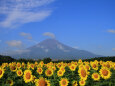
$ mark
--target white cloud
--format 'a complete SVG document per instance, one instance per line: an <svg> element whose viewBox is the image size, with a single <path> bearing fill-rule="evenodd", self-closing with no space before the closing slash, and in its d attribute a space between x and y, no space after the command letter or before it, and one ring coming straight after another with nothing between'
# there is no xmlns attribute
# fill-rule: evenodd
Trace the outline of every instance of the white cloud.
<svg viewBox="0 0 115 86"><path fill-rule="evenodd" d="M21 32L20 35L21 36L27 39L31 40L32 38L31 34L29 33Z"/></svg>
<svg viewBox="0 0 115 86"><path fill-rule="evenodd" d="M36 44L39 42L35 41L30 33L21 32L20 35L21 36L25 38L26 40L27 38L29 42L32 42Z"/></svg>
<svg viewBox="0 0 115 86"><path fill-rule="evenodd" d="M8 41L5 43L9 45L7 46L15 47L20 48L18 47L22 47L22 41L18 40L10 40L12 41Z"/></svg>
<svg viewBox="0 0 115 86"><path fill-rule="evenodd" d="M76 46L72 48L78 49L80 47Z"/></svg>
<svg viewBox="0 0 115 86"><path fill-rule="evenodd" d="M115 51L115 48L112 48L113 51Z"/></svg>
<svg viewBox="0 0 115 86"><path fill-rule="evenodd" d="M15 52L19 54L30 52L30 50L16 50Z"/></svg>
<svg viewBox="0 0 115 86"><path fill-rule="evenodd" d="M115 34L115 30L114 29L110 29L106 32L113 33Z"/></svg>
<svg viewBox="0 0 115 86"><path fill-rule="evenodd" d="M32 22L36 22L41 21L43 20L51 14L52 10L47 7L46 6L56 0L0 0L0 14L2 14L6 16L6 17L1 23L0 21L0 26L7 28L13 28L26 23Z"/></svg>
<svg viewBox="0 0 115 86"><path fill-rule="evenodd" d="M50 32L46 32L42 34L44 35L42 36L47 36L53 38L55 38L55 34L54 34Z"/></svg>
<svg viewBox="0 0 115 86"><path fill-rule="evenodd" d="M49 49L45 49L46 54L48 51L49 53Z"/></svg>

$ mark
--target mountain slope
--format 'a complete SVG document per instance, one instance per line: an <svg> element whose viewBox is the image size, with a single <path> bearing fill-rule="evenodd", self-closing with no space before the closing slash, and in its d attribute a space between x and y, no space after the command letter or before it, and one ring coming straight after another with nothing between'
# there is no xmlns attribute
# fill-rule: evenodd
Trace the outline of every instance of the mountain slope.
<svg viewBox="0 0 115 86"><path fill-rule="evenodd" d="M33 58L37 59L35 58L40 58L40 59L45 57L49 57L53 59L78 59L82 57L82 59L84 59L94 57L98 57L101 55L96 55L90 52L83 50L74 49L74 48L68 46L61 43L54 39L47 39L39 43L38 44L28 48L24 50L21 50L14 53L17 53L11 56L15 57L19 58L17 57L26 58Z"/></svg>

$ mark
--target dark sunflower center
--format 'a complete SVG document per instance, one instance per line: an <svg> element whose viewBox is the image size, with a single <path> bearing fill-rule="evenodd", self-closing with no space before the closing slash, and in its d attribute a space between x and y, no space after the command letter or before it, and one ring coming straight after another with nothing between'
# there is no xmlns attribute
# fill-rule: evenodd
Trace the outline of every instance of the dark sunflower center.
<svg viewBox="0 0 115 86"><path fill-rule="evenodd" d="M86 72L83 68L81 71L81 74L84 78L86 76Z"/></svg>
<svg viewBox="0 0 115 86"><path fill-rule="evenodd" d="M104 69L102 72L103 75L106 76L108 75L108 71Z"/></svg>
<svg viewBox="0 0 115 86"><path fill-rule="evenodd" d="M27 73L26 76L27 79L30 79L31 78L31 74L29 73Z"/></svg>
<svg viewBox="0 0 115 86"><path fill-rule="evenodd" d="M0 76L2 74L2 70L0 70Z"/></svg>

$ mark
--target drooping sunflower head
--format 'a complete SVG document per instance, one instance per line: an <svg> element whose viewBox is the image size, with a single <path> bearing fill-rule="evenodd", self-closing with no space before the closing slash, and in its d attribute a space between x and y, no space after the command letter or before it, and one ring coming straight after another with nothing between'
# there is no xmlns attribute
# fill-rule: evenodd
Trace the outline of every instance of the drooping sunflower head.
<svg viewBox="0 0 115 86"><path fill-rule="evenodd" d="M0 68L0 78L2 78L4 73L4 69L2 68Z"/></svg>
<svg viewBox="0 0 115 86"><path fill-rule="evenodd" d="M27 83L32 81L32 79L33 79L31 70L25 70L24 73L23 78L26 84Z"/></svg>
<svg viewBox="0 0 115 86"><path fill-rule="evenodd" d="M111 75L111 73L109 69L105 67L102 67L99 72L100 72L101 77L104 79L109 79Z"/></svg>
<svg viewBox="0 0 115 86"><path fill-rule="evenodd" d="M67 78L61 78L61 80L59 82L60 86L68 86L69 81L68 80Z"/></svg>
<svg viewBox="0 0 115 86"><path fill-rule="evenodd" d="M22 70L20 69L21 70L17 70L16 74L17 72L17 76L22 76L23 74Z"/></svg>
<svg viewBox="0 0 115 86"><path fill-rule="evenodd" d="M92 76L93 80L96 81L100 80L100 75L97 73L93 73Z"/></svg>
<svg viewBox="0 0 115 86"><path fill-rule="evenodd" d="M53 75L53 70L52 69L48 69L45 71L45 75L50 77L51 76Z"/></svg>
<svg viewBox="0 0 115 86"><path fill-rule="evenodd" d="M41 78L37 79L35 84L37 85L35 86L50 86L50 81L45 79L46 78L40 77Z"/></svg>

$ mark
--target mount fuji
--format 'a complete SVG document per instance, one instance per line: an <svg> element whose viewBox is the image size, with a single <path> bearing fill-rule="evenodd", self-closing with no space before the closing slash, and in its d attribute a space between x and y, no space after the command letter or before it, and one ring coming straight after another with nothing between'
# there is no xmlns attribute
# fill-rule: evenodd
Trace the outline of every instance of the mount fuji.
<svg viewBox="0 0 115 86"><path fill-rule="evenodd" d="M38 59L42 59L46 57L50 57L52 59L63 59L61 60L66 59L66 60L69 59L67 60L74 59L87 59L95 57L101 57L101 55L97 55L88 51L76 49L66 45L54 39L47 39L35 45L25 49L16 51L15 51L13 54L9 55L15 58L25 58Z"/></svg>

